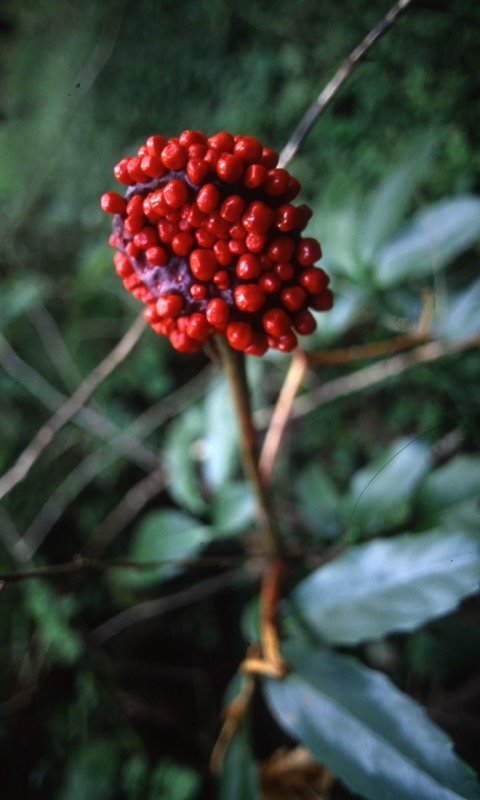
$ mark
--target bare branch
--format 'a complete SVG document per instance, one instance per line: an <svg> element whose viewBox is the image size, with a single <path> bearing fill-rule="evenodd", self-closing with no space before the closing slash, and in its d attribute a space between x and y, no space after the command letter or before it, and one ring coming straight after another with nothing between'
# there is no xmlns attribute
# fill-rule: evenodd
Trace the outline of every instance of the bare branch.
<svg viewBox="0 0 480 800"><path fill-rule="evenodd" d="M358 64L379 38L390 28L401 13L411 4L412 0L399 0L389 11L386 15L370 32L352 52L303 117L290 139L280 154L279 166L285 167L295 155L304 139L314 124L330 103L335 95L350 76Z"/></svg>
<svg viewBox="0 0 480 800"><path fill-rule="evenodd" d="M34 438L20 456L15 464L0 480L0 500L4 497L20 482L24 479L35 462L58 432L81 408L100 384L128 355L139 340L146 326L143 315L138 317L115 348L108 355L90 374L67 401L38 432Z"/></svg>

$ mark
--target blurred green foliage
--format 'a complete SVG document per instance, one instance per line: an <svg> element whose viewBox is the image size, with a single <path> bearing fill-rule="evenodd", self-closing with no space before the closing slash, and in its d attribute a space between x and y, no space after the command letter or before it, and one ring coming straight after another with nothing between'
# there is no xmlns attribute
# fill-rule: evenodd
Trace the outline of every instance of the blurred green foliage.
<svg viewBox="0 0 480 800"><path fill-rule="evenodd" d="M7 0L1 8L0 193L0 471L5 473L47 419L120 339L139 309L114 275L99 195L113 186L112 165L152 132L172 135L185 128L249 132L281 149L309 105L349 52L389 8L384 0L346 2L222 0L69 2L62 0ZM200 800L216 793L207 769L225 689L245 651L240 622L245 607L254 617L257 586L241 569L215 593L207 588L223 571L212 564L184 569L88 572L6 584L0 593L0 771L6 798ZM471 0L451 4L415 3L366 59L307 138L292 166L315 213L309 231L321 239L336 295L335 306L305 345L311 351L367 344L415 330L423 309L430 309L429 329L444 348L479 332L480 154L477 117L479 5ZM252 536L252 497L239 469L235 429L225 385L205 355L179 357L164 340L147 331L128 359L97 389L88 411L66 426L0 508L0 568L7 572L69 561L78 553L143 561L203 553L244 562ZM411 542L404 535L459 537L458 552L462 559L479 530L479 349L460 350L383 379L372 358L360 366L375 370L363 386L358 363L322 365L309 370L276 470L275 494L283 536L304 557L295 561L286 587L297 600L323 575L317 560L344 551L333 567L341 571L352 558L351 586L368 584L371 549L381 536L392 577ZM373 688L375 668L428 707L453 738L458 753L477 767L474 684L479 667L478 601L461 569L438 587L434 573L411 589L421 608L408 631L389 617L374 645L359 637L349 649L365 666L354 668L331 650L326 657ZM253 739L246 725L230 753L219 791L223 800L256 795L254 758L280 743L260 700L252 713ZM277 354L248 364L259 426L281 385L290 359ZM148 603L179 595L176 609L158 615ZM365 630L380 625L379 605L364 611ZM295 701L296 681L286 699L271 701L275 717L282 718L278 703ZM299 636L292 605L286 609L285 625ZM158 461L164 472L155 484L144 484ZM356 774L363 766L345 761L335 768ZM307 678L316 703L326 689ZM342 611L351 620L356 598L348 596ZM381 702L397 696L390 685Z"/></svg>

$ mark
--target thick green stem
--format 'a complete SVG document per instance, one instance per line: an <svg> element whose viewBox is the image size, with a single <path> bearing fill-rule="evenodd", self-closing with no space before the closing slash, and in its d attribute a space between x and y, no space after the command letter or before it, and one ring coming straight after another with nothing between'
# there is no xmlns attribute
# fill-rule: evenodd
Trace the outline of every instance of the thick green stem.
<svg viewBox="0 0 480 800"><path fill-rule="evenodd" d="M275 523L267 490L260 474L258 462L257 437L252 418L249 389L245 369L245 357L243 353L232 349L224 337L218 336L216 340L216 344L230 388L239 426L243 465L246 477L252 487L256 500L258 520L265 550L268 555L277 557L281 555L280 541Z"/></svg>

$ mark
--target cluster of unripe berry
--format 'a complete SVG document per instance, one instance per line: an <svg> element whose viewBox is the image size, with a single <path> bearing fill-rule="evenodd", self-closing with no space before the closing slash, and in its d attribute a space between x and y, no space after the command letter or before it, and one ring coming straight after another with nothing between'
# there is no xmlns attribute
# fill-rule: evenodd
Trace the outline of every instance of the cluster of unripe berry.
<svg viewBox="0 0 480 800"><path fill-rule="evenodd" d="M300 236L312 214L307 205L291 205L301 186L285 169L277 168L278 154L253 137L221 132L209 137L200 132L187 130L171 140L157 134L148 138L134 157L125 157L113 168L116 179L127 187L125 198L115 192L107 192L101 199L102 210L114 215L110 244L117 250L113 261L126 289L146 304L145 317L157 333L168 336L175 349L187 353L200 349L211 335L225 335L232 348L260 356L269 348L289 352L297 346L297 333L304 336L313 332L317 324L310 310L327 311L333 303L326 273L313 265L321 256L320 244L314 239Z"/></svg>

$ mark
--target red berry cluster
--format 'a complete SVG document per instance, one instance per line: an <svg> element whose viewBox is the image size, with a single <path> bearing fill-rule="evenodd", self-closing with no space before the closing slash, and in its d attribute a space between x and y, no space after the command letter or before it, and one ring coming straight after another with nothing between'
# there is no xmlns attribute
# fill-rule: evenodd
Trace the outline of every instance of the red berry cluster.
<svg viewBox="0 0 480 800"><path fill-rule="evenodd" d="M307 205L291 205L301 186L285 169L277 168L278 154L253 137L221 132L209 137L200 132L188 130L169 140L159 135L150 136L134 157L123 158L113 170L117 181L128 186L125 198L115 192L106 192L100 201L105 212L115 215L110 243L117 251L113 261L126 289L147 305L145 316L157 333L168 336L176 350L191 353L201 348L211 335L224 334L233 348L260 357L271 347L288 353L297 345L297 334L312 334L317 324L309 308L319 311L331 309L332 297L326 273L313 265L321 256L320 244L313 238L302 238L301 233L312 214Z"/></svg>

